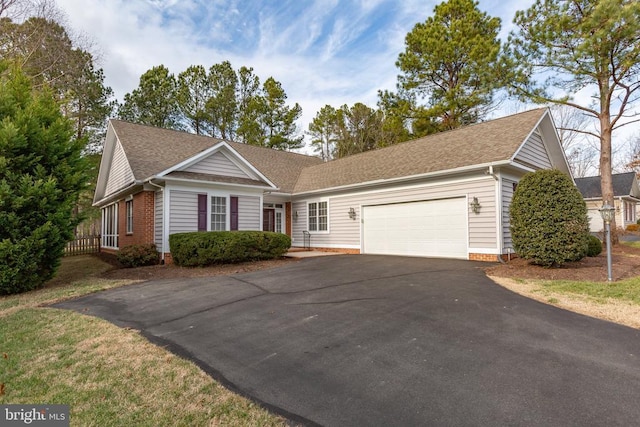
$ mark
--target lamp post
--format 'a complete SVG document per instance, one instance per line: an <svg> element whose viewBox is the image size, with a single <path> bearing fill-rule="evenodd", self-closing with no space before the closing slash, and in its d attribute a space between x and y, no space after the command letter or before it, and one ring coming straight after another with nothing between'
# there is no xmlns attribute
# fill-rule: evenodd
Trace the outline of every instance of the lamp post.
<svg viewBox="0 0 640 427"><path fill-rule="evenodd" d="M606 237L607 255L608 282L612 282L612 269L611 246L611 223L614 218L615 212L615 208L612 206L605 203L599 210L601 216L605 224Z"/></svg>

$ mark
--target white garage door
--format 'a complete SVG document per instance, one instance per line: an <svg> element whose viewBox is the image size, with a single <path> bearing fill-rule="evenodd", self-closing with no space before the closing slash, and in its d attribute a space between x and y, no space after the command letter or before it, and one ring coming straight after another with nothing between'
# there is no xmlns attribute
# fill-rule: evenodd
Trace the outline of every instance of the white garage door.
<svg viewBox="0 0 640 427"><path fill-rule="evenodd" d="M457 258L468 258L467 237L467 211L465 198L450 199L371 206L364 206L363 211L363 252L370 254L381 254L415 256Z"/></svg>

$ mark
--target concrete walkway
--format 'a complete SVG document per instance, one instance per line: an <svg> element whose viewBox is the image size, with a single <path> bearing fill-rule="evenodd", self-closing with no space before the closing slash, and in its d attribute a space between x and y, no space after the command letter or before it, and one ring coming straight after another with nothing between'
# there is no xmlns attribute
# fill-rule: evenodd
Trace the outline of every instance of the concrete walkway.
<svg viewBox="0 0 640 427"><path fill-rule="evenodd" d="M295 251L291 251L285 254L284 257L297 258L307 258L327 256L338 255L344 255L337 252L313 251L297 250Z"/></svg>

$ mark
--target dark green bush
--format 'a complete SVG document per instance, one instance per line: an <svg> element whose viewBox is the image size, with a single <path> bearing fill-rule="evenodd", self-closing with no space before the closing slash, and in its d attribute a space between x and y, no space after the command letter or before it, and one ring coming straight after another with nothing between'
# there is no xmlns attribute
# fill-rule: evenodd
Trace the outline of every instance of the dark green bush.
<svg viewBox="0 0 640 427"><path fill-rule="evenodd" d="M159 263L159 253L154 244L136 244L122 247L117 254L117 260L123 267L128 268L155 265Z"/></svg>
<svg viewBox="0 0 640 427"><path fill-rule="evenodd" d="M86 158L82 154L86 141L75 137L73 122L62 115L61 108L52 92L46 89L36 90L31 87L30 79L8 63L0 59L0 295L26 292L42 286L53 277L59 265L67 241L73 238L73 232L80 219L74 213L80 194L86 187L88 182Z"/></svg>
<svg viewBox="0 0 640 427"><path fill-rule="evenodd" d="M595 236L590 234L589 237L588 247L587 254L588 257L594 257L599 255L602 251L602 243L599 238Z"/></svg>
<svg viewBox="0 0 640 427"><path fill-rule="evenodd" d="M519 183L513 197L510 209L512 238L515 250L522 258L531 260L535 264L548 267L561 265L566 262L582 259L587 253L589 242L587 209L581 194L567 175L557 170L542 170L525 175Z"/></svg>
<svg viewBox="0 0 640 427"><path fill-rule="evenodd" d="M291 240L289 236L280 233L253 231L218 231L214 232L200 232L172 234L169 238L171 253L174 263L180 266L207 266L217 264L236 263L248 261L278 258L287 252L291 244Z"/></svg>

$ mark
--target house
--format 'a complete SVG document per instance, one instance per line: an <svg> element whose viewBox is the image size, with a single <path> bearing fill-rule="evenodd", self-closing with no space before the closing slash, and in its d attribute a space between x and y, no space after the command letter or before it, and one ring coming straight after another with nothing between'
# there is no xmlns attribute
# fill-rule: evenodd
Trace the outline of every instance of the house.
<svg viewBox="0 0 640 427"><path fill-rule="evenodd" d="M525 173L548 167L571 174L548 109L536 109L328 162L313 157L115 120L109 122L93 205L102 208L102 246L112 251L129 244L154 242L167 261L171 261L168 237L172 233L212 230L268 230L291 235L293 247L303 247L306 233L313 248L360 253L456 258L493 261L512 252L509 224L509 206L516 184Z"/></svg>
<svg viewBox="0 0 640 427"><path fill-rule="evenodd" d="M628 173L612 174L612 180L614 195L614 203L616 210L616 214L615 221L617 226L625 229L630 224L636 224L637 219L636 206L640 200L640 190L635 172L626 172ZM602 231L604 227L603 221L599 211L603 204L601 189L601 176L592 176L594 177L576 178L575 182L587 204L590 228L592 232Z"/></svg>

